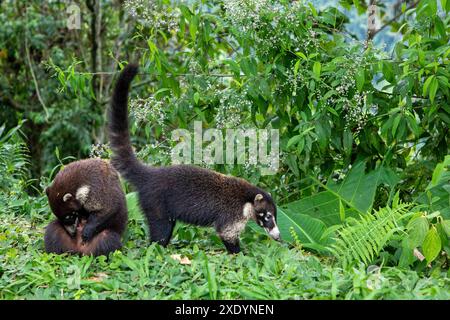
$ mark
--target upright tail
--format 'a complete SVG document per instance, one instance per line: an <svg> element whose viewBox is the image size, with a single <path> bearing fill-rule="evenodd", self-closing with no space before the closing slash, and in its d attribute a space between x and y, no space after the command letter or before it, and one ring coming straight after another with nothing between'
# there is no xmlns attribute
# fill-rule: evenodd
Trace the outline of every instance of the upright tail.
<svg viewBox="0 0 450 320"><path fill-rule="evenodd" d="M113 152L113 156L111 162L114 167L132 184L136 184L139 179L141 165L134 152L131 144L129 132L128 115L128 97L130 85L138 70L138 65L130 64L124 68L119 77L115 86L113 93L111 105L108 111L108 129L110 144Z"/></svg>

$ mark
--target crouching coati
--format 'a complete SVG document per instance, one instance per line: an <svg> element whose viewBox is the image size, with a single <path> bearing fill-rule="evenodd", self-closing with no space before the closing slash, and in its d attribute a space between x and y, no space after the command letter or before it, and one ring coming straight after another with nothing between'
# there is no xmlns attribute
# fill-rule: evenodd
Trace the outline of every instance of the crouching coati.
<svg viewBox="0 0 450 320"><path fill-rule="evenodd" d="M140 163L134 154L130 140L128 118L128 94L131 81L137 73L138 67L134 65L128 65L121 73L114 89L112 101L108 114L108 126L110 143L113 151L112 164L136 189L138 193L140 206L146 216L150 231L151 240L165 246L169 243L176 220L196 225L214 227L229 253L236 253L240 251L239 236L249 219L253 219L268 232L273 239L280 240L280 234L276 222L277 209L271 196L266 192L242 179L228 176L209 170L194 166L184 165L178 165L162 167L151 167Z"/></svg>
<svg viewBox="0 0 450 320"><path fill-rule="evenodd" d="M122 246L121 237L125 229L127 221L127 210L125 196L121 188L117 171L107 162L100 159L86 159L71 163L58 173L50 186L46 188L46 192L50 206L57 219L47 226L44 240L46 251L50 253L76 253L88 255L106 255Z"/></svg>

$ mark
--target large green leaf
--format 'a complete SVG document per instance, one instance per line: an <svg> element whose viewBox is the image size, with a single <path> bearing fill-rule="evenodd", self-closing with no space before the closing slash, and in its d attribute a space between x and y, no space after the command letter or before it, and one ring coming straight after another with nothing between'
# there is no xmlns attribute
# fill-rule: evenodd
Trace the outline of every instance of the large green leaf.
<svg viewBox="0 0 450 320"><path fill-rule="evenodd" d="M441 249L441 240L437 231L435 227L431 227L433 228L430 228L425 238L422 246L423 252L428 263L432 262L438 255Z"/></svg>
<svg viewBox="0 0 450 320"><path fill-rule="evenodd" d="M325 185L317 181L325 190L318 193L290 203L285 206L290 212L307 215L320 220L327 226L335 225L342 223L340 212L342 212L341 203L345 208L345 217L358 217L359 214L364 214L371 211L377 186L381 183L386 183L392 188L399 180L392 171L383 167L366 174L364 162L360 162L352 168L345 179L340 184L330 181Z"/></svg>
<svg viewBox="0 0 450 320"><path fill-rule="evenodd" d="M450 155L445 157L443 162L438 164L435 169L432 176L432 180L427 187L426 191L420 195L416 200L419 203L429 205L432 211L439 211L444 219L450 219L450 171L448 170L450 166Z"/></svg>
<svg viewBox="0 0 450 320"><path fill-rule="evenodd" d="M408 235L406 239L409 248L413 249L417 247L421 246L426 236L429 229L428 221L425 216L420 216L409 221L407 227L407 233Z"/></svg>
<svg viewBox="0 0 450 320"><path fill-rule="evenodd" d="M325 250L325 246L330 240L330 238L321 239L326 229L326 225L321 221L306 215L290 211L287 209L277 208L277 222L281 235L283 241L291 242L295 241L292 235L292 230L297 235L298 239L304 246L318 250ZM254 222L248 224L255 232L264 233L266 232Z"/></svg>

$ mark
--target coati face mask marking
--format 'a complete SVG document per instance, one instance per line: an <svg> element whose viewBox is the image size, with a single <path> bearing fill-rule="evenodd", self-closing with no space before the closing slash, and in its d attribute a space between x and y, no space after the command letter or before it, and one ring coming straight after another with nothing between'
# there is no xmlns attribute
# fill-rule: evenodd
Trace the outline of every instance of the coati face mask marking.
<svg viewBox="0 0 450 320"><path fill-rule="evenodd" d="M62 223L64 227L69 234L69 235L73 237L76 233L79 220L79 218L78 213L74 211L74 212L71 213L66 215L62 218L60 220Z"/></svg>
<svg viewBox="0 0 450 320"><path fill-rule="evenodd" d="M257 194L254 201L255 217L257 223L266 230L266 231L273 239L277 241L281 241L280 231L276 223L276 210L275 206L265 199L262 194Z"/></svg>
<svg viewBox="0 0 450 320"><path fill-rule="evenodd" d="M69 193L61 194L55 190L50 186L45 189L49 202L52 210L65 229L72 237L76 235L78 225L80 220L78 210L81 209L81 205L79 201L75 198L73 194Z"/></svg>

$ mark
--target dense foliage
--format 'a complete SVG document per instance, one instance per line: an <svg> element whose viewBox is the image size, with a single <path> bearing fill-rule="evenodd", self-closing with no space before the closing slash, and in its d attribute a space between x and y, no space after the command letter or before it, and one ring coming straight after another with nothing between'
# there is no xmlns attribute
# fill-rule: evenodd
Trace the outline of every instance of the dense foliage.
<svg viewBox="0 0 450 320"><path fill-rule="evenodd" d="M449 298L448 262L450 227L450 147L449 21L450 1L437 0L407 1L388 17L388 7L381 4L378 14L383 29L398 33L390 51L375 45L382 32L370 32L360 42L347 27L349 20L342 7L364 16L370 1L341 1L342 8L326 5L322 9L306 1L269 0L189 1L150 0L98 1L80 2L81 29L67 30L66 3L56 1L0 2L0 106L0 208L5 219L0 230L0 298L30 297L57 298L396 298ZM105 258L55 256L43 254L42 229L52 216L41 191L61 166L73 160L89 156L110 157L103 117L116 75L126 63L138 61L142 71L133 86L131 105L133 143L141 160L158 165L171 164L172 131L181 128L192 130L196 121L201 121L203 128L278 129L280 136L280 167L275 175L261 175L261 166L248 161L239 165L212 165L203 161L203 166L244 178L270 191L278 203L278 221L285 244L270 242L256 225L251 225L244 235L245 255L224 256L219 240L210 231L179 225L172 245L167 249L147 244L146 230L133 193L128 193L130 220L124 249ZM181 266L176 254L188 257L191 264Z"/></svg>

